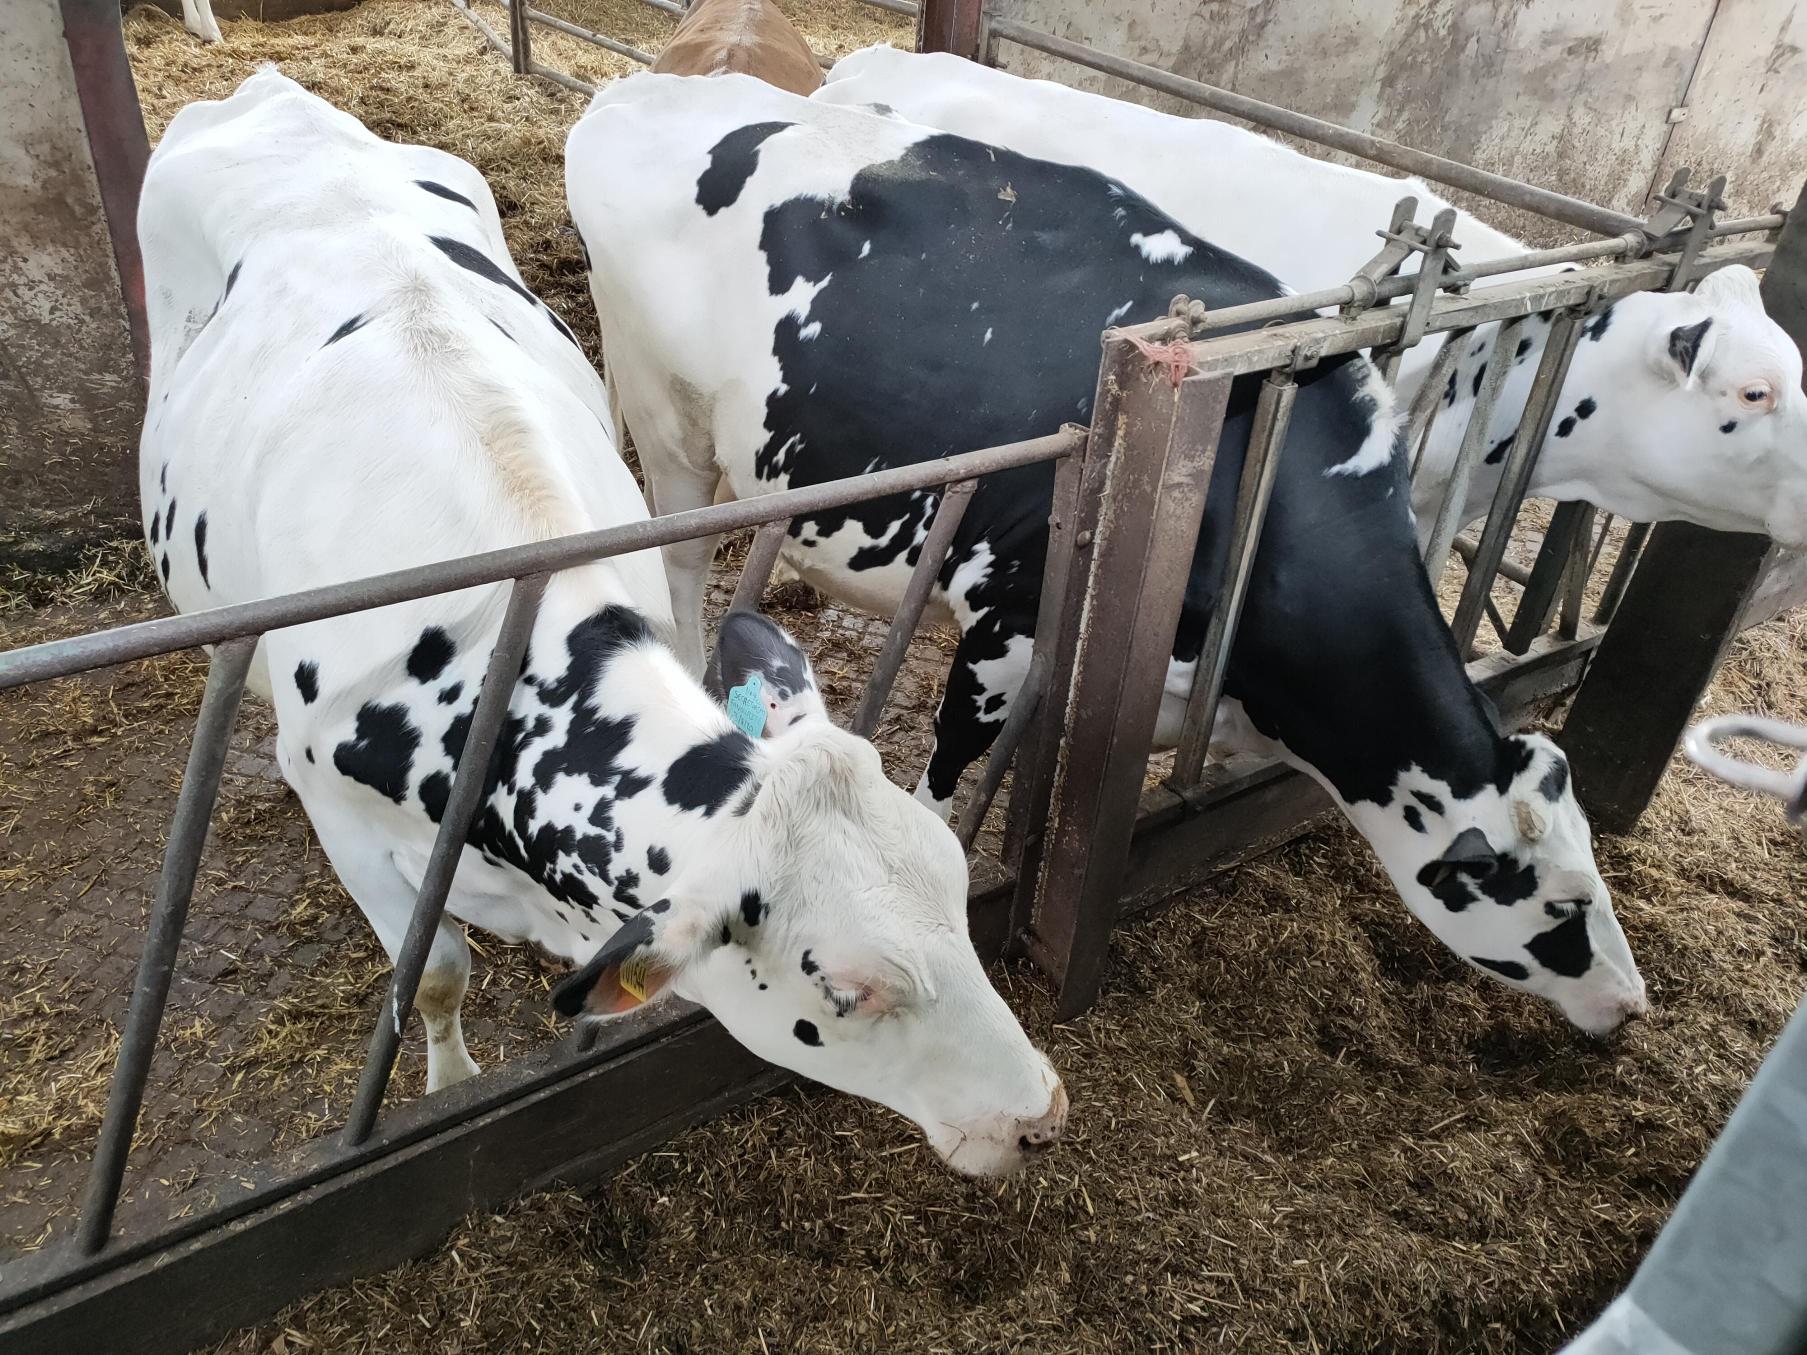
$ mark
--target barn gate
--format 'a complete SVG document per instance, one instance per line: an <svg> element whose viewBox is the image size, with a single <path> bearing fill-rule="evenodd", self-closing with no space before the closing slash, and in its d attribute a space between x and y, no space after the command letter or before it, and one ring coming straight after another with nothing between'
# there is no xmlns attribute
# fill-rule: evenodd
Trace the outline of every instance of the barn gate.
<svg viewBox="0 0 1807 1355"><path fill-rule="evenodd" d="M1521 503L1582 325L1590 313L1633 291L1681 288L1732 262L1764 269L1768 313L1807 347L1807 195L1788 213L1718 221L1717 184L1696 192L1678 179L1647 222L1271 107L988 16L974 0L926 1L917 21L921 46L982 54L1016 41L1247 119L1549 216L1601 238L1462 269L1451 258L1448 219L1417 226L1406 202L1382 226L1383 248L1355 279L1320 292L1213 312L1179 297L1168 315L1104 334L1092 425L931 462L235 606L82 635L0 654L0 690L208 644L213 655L80 1216L66 1236L0 1268L0 1344L17 1353L109 1347L128 1330L139 1349L181 1351L312 1291L427 1251L465 1214L549 1183L582 1181L785 1079L735 1044L704 1012L666 1005L515 1058L437 1096L381 1111L401 1036L445 898L546 578L590 560L738 529L758 528L734 600L757 606L792 518L895 492L940 491L940 506L851 725L873 731L976 479L1010 467L1052 463L1057 491L1030 678L958 820L969 849L1008 774L1001 870L969 899L972 932L982 955L1026 954L1059 986L1061 1015L1076 1016L1096 998L1115 919L1292 835L1328 810L1320 790L1276 763L1203 764L1230 648L1300 371L1331 355L1371 349L1387 369L1424 338L1547 315L1553 326L1499 490L1478 539L1460 538L1453 512L1440 513L1429 562L1438 575L1454 549L1468 571L1452 623L1475 676L1511 721L1575 694L1562 736L1595 823L1620 831L1637 821L1730 637L1803 596L1795 573L1774 574L1770 542L1671 523L1619 532L1584 503L1559 506L1528 569L1506 558ZM213 1209L148 1229L115 1229L116 1208L232 729L256 639L271 630L476 585L506 588L508 608L419 897L350 1112L341 1130L263 1168ZM1254 435L1237 490L1224 602L1207 633L1180 748L1151 784L1149 754L1164 672L1232 379L1263 374ZM453 1L522 72L575 84L531 60L530 24L573 27L520 3L506 13L512 46L465 3ZM1458 457L1452 505L1481 453L1498 384L1484 383ZM1190 339L1194 372L1175 385L1136 346ZM1433 368L1408 418L1415 447L1435 421L1444 368ZM1512 281L1511 273L1563 261L1595 264L1577 272ZM1605 568L1600 603L1584 616L1586 584Z"/></svg>

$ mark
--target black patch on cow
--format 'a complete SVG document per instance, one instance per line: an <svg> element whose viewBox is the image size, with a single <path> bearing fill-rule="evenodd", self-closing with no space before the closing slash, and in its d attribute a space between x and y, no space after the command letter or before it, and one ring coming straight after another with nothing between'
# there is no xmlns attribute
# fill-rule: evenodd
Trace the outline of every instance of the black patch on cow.
<svg viewBox="0 0 1807 1355"><path fill-rule="evenodd" d="M504 287L531 303L538 305L537 299L482 252L455 239L439 236L429 236L430 241L456 264L496 284Z"/></svg>
<svg viewBox="0 0 1807 1355"><path fill-rule="evenodd" d="M727 613L720 624L716 645L705 671L704 686L716 700L726 702L728 690L743 684L752 673L759 673L763 686L771 688L778 698L787 699L812 688L807 658L793 639L773 621L754 611L736 609Z"/></svg>
<svg viewBox="0 0 1807 1355"><path fill-rule="evenodd" d="M719 938L720 944L724 946L730 944L732 937L731 924L725 921L720 925Z"/></svg>
<svg viewBox="0 0 1807 1355"><path fill-rule="evenodd" d="M1446 388L1443 397L1443 405L1452 406L1456 398L1459 373L1452 367L1446 384Z"/></svg>
<svg viewBox="0 0 1807 1355"><path fill-rule="evenodd" d="M366 314L360 313L343 322L324 343L322 347L330 346L360 329L369 321Z"/></svg>
<svg viewBox="0 0 1807 1355"><path fill-rule="evenodd" d="M1597 410L1597 402L1591 397L1584 397L1576 406L1574 412L1577 418L1585 420L1591 417Z"/></svg>
<svg viewBox="0 0 1807 1355"><path fill-rule="evenodd" d="M1472 396L1477 397L1482 386L1487 368L1487 363L1483 362L1478 366L1473 375L1472 382Z"/></svg>
<svg viewBox="0 0 1807 1355"><path fill-rule="evenodd" d="M1515 351L1515 359L1522 359L1527 355L1533 346L1534 340L1528 337L1523 337L1518 341Z"/></svg>
<svg viewBox="0 0 1807 1355"><path fill-rule="evenodd" d="M1490 450L1484 459L1487 464L1496 464L1502 461L1514 443L1516 435L1516 429L1513 433L1508 435L1497 442Z"/></svg>
<svg viewBox="0 0 1807 1355"><path fill-rule="evenodd" d="M494 327L512 342L519 342L514 340L512 334L499 322L492 318L490 321Z"/></svg>
<svg viewBox="0 0 1807 1355"><path fill-rule="evenodd" d="M1179 291L1218 309L1282 295L1273 277L1189 234L1132 191L1092 171L1035 160L953 136L934 135L854 174L843 199L797 198L766 205L760 237L770 295L785 295L800 278L818 285L807 314L773 322L779 379L767 394L755 475L772 488L796 488L1051 433L1097 387L1097 320L1127 303L1131 314L1161 314ZM1499 742L1432 598L1403 503L1409 497L1403 449L1370 474L1325 476L1356 453L1373 429L1366 360L1345 354L1300 372L1291 425L1225 682L1259 731L1282 742L1349 800L1389 804L1400 773L1414 764L1465 799L1489 784L1499 762ZM943 588L983 549L994 563L963 599L977 618L961 636L935 723L936 751L926 776L931 795L946 800L961 771L987 751L1001 722L984 718L979 664L1004 658L1013 639L1034 633L1054 471L1044 464L997 473L981 480L938 579ZM1225 546L1260 387L1258 373L1234 382L1172 654L1179 663L1195 661L1223 583ZM906 561L939 496L906 493L799 517L790 531L800 541L854 529L859 568ZM1152 263L1129 239L1173 232L1186 258Z"/></svg>
<svg viewBox="0 0 1807 1355"><path fill-rule="evenodd" d="M581 347L575 335L561 318L547 306L547 312L552 324L561 335L575 346Z"/></svg>
<svg viewBox="0 0 1807 1355"><path fill-rule="evenodd" d="M760 893L755 890L743 892L740 899L739 908L743 920L749 928L758 926L764 914L764 907Z"/></svg>
<svg viewBox="0 0 1807 1355"><path fill-rule="evenodd" d="M311 747L310 745L304 749L306 760L311 764L316 762L315 756Z"/></svg>
<svg viewBox="0 0 1807 1355"><path fill-rule="evenodd" d="M1427 831L1421 815L1417 807L1413 805L1406 805L1403 809L1403 816L1407 825L1417 832L1422 833Z"/></svg>
<svg viewBox="0 0 1807 1355"><path fill-rule="evenodd" d="M1571 917L1556 927L1540 933L1526 945L1526 949L1543 966L1559 976L1577 978L1586 973L1592 962L1591 944L1588 938L1586 910L1580 909Z"/></svg>
<svg viewBox="0 0 1807 1355"><path fill-rule="evenodd" d="M1470 959L1477 965L1494 972L1508 979L1522 981L1529 978L1529 971L1525 966L1515 961L1490 959L1472 955Z"/></svg>
<svg viewBox="0 0 1807 1355"><path fill-rule="evenodd" d="M710 151L710 164L697 180L696 203L710 217L735 203L757 166L760 146L771 136L793 125L789 122L776 121L752 124L739 128L722 138Z"/></svg>
<svg viewBox="0 0 1807 1355"><path fill-rule="evenodd" d="M451 778L443 771L432 773L422 779L417 792L427 813L435 824L441 821L451 788Z"/></svg>
<svg viewBox="0 0 1807 1355"><path fill-rule="evenodd" d="M639 901L636 891L641 881L639 873L633 870L624 870L617 877L612 897L617 902L637 908Z"/></svg>
<svg viewBox="0 0 1807 1355"><path fill-rule="evenodd" d="M442 198L462 205L475 212L480 211L474 202L460 193L434 181L421 179L415 181L417 186L430 193Z"/></svg>
<svg viewBox="0 0 1807 1355"><path fill-rule="evenodd" d="M1738 421L1734 419L1720 426L1719 431L1723 434L1729 434L1735 431L1738 426Z"/></svg>
<svg viewBox="0 0 1807 1355"><path fill-rule="evenodd" d="M809 1047L822 1047L822 1042L817 1027L810 1021L800 1018L793 1027L793 1033L796 1039Z"/></svg>
<svg viewBox="0 0 1807 1355"><path fill-rule="evenodd" d="M562 980L553 991L552 1000L555 1010L566 1017L574 1017L583 1010L588 997L602 973L610 966L624 961L637 950L650 944L653 939L652 908L640 912L622 924L587 963Z"/></svg>
<svg viewBox="0 0 1807 1355"><path fill-rule="evenodd" d="M227 277L221 299L221 305L229 298L242 268L243 261L241 260L234 264Z"/></svg>
<svg viewBox="0 0 1807 1355"><path fill-rule="evenodd" d="M689 749L674 760L663 781L663 793L668 803L686 810L700 810L707 816L715 815L747 780L754 751L754 742L738 730L730 730Z"/></svg>
<svg viewBox="0 0 1807 1355"><path fill-rule="evenodd" d="M1507 854L1501 856L1498 866L1478 880L1477 888L1494 902L1503 906L1510 906L1534 895L1538 885L1538 877L1534 864L1520 864L1515 856Z"/></svg>
<svg viewBox="0 0 1807 1355"><path fill-rule="evenodd" d="M812 960L812 949L806 949L803 953L801 959L801 972L807 976L813 976L820 971L821 966Z"/></svg>
<svg viewBox="0 0 1807 1355"><path fill-rule="evenodd" d="M159 568L161 577L165 584L169 581L171 567L169 556L166 554L161 557L159 564Z"/></svg>
<svg viewBox="0 0 1807 1355"><path fill-rule="evenodd" d="M1435 795L1414 789L1410 794L1426 809L1432 813L1441 816L1446 812L1444 802Z"/></svg>
<svg viewBox="0 0 1807 1355"><path fill-rule="evenodd" d="M460 680L440 690L437 699L440 704L449 705L455 704L459 700L463 690L463 684Z"/></svg>
<svg viewBox="0 0 1807 1355"><path fill-rule="evenodd" d="M1555 431L1557 437L1566 438L1572 433L1578 421L1571 415L1560 420Z"/></svg>
<svg viewBox="0 0 1807 1355"><path fill-rule="evenodd" d="M170 538L173 544L173 530L176 513L177 501L172 498L168 505L164 526L165 536Z"/></svg>
<svg viewBox="0 0 1807 1355"><path fill-rule="evenodd" d="M152 513L150 520L148 534L149 541L152 546L156 546L159 542L161 537L161 509Z"/></svg>
<svg viewBox="0 0 1807 1355"><path fill-rule="evenodd" d="M1614 311L1613 305L1608 305L1583 325L1582 332L1587 339L1597 342L1603 339L1611 324Z"/></svg>
<svg viewBox="0 0 1807 1355"><path fill-rule="evenodd" d="M1514 781L1532 765L1536 755L1532 746L1521 738L1509 737L1501 740L1497 748L1494 787L1502 796L1508 793Z"/></svg>
<svg viewBox="0 0 1807 1355"><path fill-rule="evenodd" d="M646 857L649 871L658 875L665 875L669 873L671 868L671 860L669 852L663 847L656 845L648 845Z"/></svg>
<svg viewBox="0 0 1807 1355"><path fill-rule="evenodd" d="M207 514L203 512L196 517L194 528L194 537L197 565L204 586L210 589L209 564L206 548L207 526Z"/></svg>
<svg viewBox="0 0 1807 1355"><path fill-rule="evenodd" d="M1570 771L1566 761L1560 759L1552 763L1538 784L1537 790L1548 801L1555 802L1561 799L1569 783Z"/></svg>
<svg viewBox="0 0 1807 1355"><path fill-rule="evenodd" d="M167 479L168 465L166 461L160 468L159 481L160 491L167 493ZM164 397L167 401L167 391Z"/></svg>
<svg viewBox="0 0 1807 1355"><path fill-rule="evenodd" d="M311 704L318 698L318 666L316 662L304 660L298 663L294 675L295 684L305 704Z"/></svg>
<svg viewBox="0 0 1807 1355"><path fill-rule="evenodd" d="M371 788L398 804L404 801L415 754L420 744L420 732L411 723L405 705L367 702L357 711L354 737L338 744L333 753L334 766L343 775Z"/></svg>
<svg viewBox="0 0 1807 1355"><path fill-rule="evenodd" d="M1691 375L1698 358L1701 345L1714 320L1709 317L1691 326L1678 326L1671 331L1668 341L1668 355L1674 360L1684 376Z"/></svg>
<svg viewBox="0 0 1807 1355"><path fill-rule="evenodd" d="M436 625L424 628L407 661L407 670L410 676L423 684L431 682L439 677L455 654L455 646L448 632Z"/></svg>

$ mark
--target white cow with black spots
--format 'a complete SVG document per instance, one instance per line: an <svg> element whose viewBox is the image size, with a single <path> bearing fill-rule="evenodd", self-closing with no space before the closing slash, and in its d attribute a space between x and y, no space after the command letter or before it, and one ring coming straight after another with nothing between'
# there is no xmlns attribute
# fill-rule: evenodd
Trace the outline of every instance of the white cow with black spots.
<svg viewBox="0 0 1807 1355"><path fill-rule="evenodd" d="M659 556L648 551L567 570L551 579L420 991L431 1090L474 1073L458 1023L471 960L459 921L583 964L557 995L561 1010L614 1014L671 991L704 1005L760 1056L909 1115L955 1169L1007 1173L1057 1138L1067 1106L1061 1084L987 981L966 931L966 867L954 836L883 773L874 748L827 722L807 661L785 634L759 617L737 617L720 641L724 672L765 674L774 699L764 740L745 734L665 648L670 598ZM561 322L520 283L484 182L468 164L435 150L389 144L271 69L222 102L192 104L175 118L148 166L140 214L154 361L140 469L149 543L176 606L202 609L644 518L644 500L613 447L602 386ZM504 606L504 588L484 587L276 631L261 643L252 686L276 705L279 762L344 883L393 956L411 912Z"/></svg>
<svg viewBox="0 0 1807 1355"><path fill-rule="evenodd" d="M1102 328L1129 315L1159 315L1177 291L1223 307L1277 295L1274 278L1192 234L1117 181L872 112L800 98L745 77L639 74L602 89L567 141L567 183L626 417L661 513L709 504L723 480L740 499L1044 434L1090 415ZM1323 783L1373 845L1409 909L1471 964L1556 1004L1582 1028L1603 1033L1644 1008L1644 988L1598 872L1561 751L1543 737L1501 734L1466 674L1417 556L1393 396L1364 357L1347 354L1303 371L1227 679L1224 736L1285 757ZM983 477L961 522L932 598L960 630L919 795L945 813L963 769L983 755L1010 710L1032 651L1052 494L1052 469L1045 465ZM864 610L893 614L940 500L926 492L811 514L792 522L785 555L807 581ZM1175 737L1222 574L1221 553L1260 381L1252 376L1233 388L1203 526L1171 655L1157 740ZM668 554L685 656L701 667L701 594L713 543L697 541Z"/></svg>
<svg viewBox="0 0 1807 1355"><path fill-rule="evenodd" d="M1693 293L1645 293L1626 298L1592 321L1570 369L1529 493L1534 497L1585 500L1634 521L1682 519L1715 529L1766 532L1785 545L1807 545L1807 409L1799 350L1765 313L1751 271L1734 266L1706 278ZM918 123L1061 163L1096 168L1147 197L1194 233L1271 272L1297 291L1312 291L1345 283L1379 248L1374 235L1401 196L1416 196L1422 221L1449 204L1418 179L1392 177L1314 159L1255 132L1216 119L1179 117L1046 81L1029 80L952 56L873 47L843 57L812 99L837 104L881 104ZM1498 327L1478 331L1451 382L1413 491L1420 532L1427 538ZM1533 322L1512 356L1516 365L1490 422L1487 459L1472 478L1460 521L1482 516L1491 500L1548 332L1547 322ZM1458 210L1459 262L1469 264L1523 253L1527 245ZM1404 355L1398 382L1402 397L1414 393L1439 345L1427 341Z"/></svg>

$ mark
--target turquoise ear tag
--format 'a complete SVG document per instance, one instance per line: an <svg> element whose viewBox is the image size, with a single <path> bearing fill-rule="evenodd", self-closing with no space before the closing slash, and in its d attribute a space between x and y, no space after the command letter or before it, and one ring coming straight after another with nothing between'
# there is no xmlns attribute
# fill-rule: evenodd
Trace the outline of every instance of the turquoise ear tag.
<svg viewBox="0 0 1807 1355"><path fill-rule="evenodd" d="M743 732L755 739L761 737L767 720L767 710L763 695L763 683L761 675L756 672L749 675L746 681L728 692L726 706L732 722Z"/></svg>

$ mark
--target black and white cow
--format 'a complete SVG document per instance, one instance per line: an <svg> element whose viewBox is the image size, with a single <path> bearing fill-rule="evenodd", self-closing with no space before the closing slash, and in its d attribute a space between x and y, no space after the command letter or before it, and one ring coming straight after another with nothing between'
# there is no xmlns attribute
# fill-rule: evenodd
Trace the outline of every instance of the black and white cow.
<svg viewBox="0 0 1807 1355"><path fill-rule="evenodd" d="M1118 182L866 111L800 99L746 78L634 75L601 91L567 141L567 182L624 408L660 513L709 504L722 477L739 498L1045 433L1089 414L1101 329L1121 319L1159 315L1179 291L1221 306L1275 296L1273 278L1191 235ZM1349 357L1305 371L1227 684L1239 743L1276 749L1324 783L1377 850L1410 909L1461 956L1517 987L1547 997L1586 1030L1604 1032L1644 1006L1643 987L1598 872L1562 754L1545 738L1497 734L1484 698L1469 684L1417 559L1390 393L1364 358ZM1052 473L1044 465L989 477L978 488L940 580L939 600L962 630L920 796L945 813L961 771L984 752L1003 721L1028 662L1046 539ZM794 523L787 556L806 581L881 615L893 610L938 499L916 493ZM1161 738L1174 737L1219 580L1203 563L1223 533L1257 394L1254 378L1235 387L1204 532L1169 675ZM710 542L668 554L685 655L700 664L700 599Z"/></svg>
<svg viewBox="0 0 1807 1355"><path fill-rule="evenodd" d="M966 932L966 865L946 826L884 776L876 750L826 721L806 657L769 621L745 617L723 633L723 669L800 688L776 737L749 738L666 648L670 592L656 551L565 570L550 581L421 990L431 1090L473 1073L458 1022L471 959L458 920L586 964L558 993L560 1010L615 1014L668 991L703 1004L760 1056L911 1116L950 1165L972 1174L1010 1171L1059 1136L1067 1103L1058 1079L988 983ZM603 388L562 323L520 283L482 177L450 154L388 143L270 69L223 102L191 104L176 117L148 166L140 215L153 345L152 386L140 462L148 542L173 603L191 611L643 518L645 501L611 444ZM392 956L404 933L502 614L504 591L490 586L272 632L261 644L252 683L277 709L280 761L334 866Z"/></svg>
<svg viewBox="0 0 1807 1355"><path fill-rule="evenodd" d="M1753 273L1735 266L1707 277L1693 293L1636 293L1587 323L1530 487L1531 497L1587 500L1633 521L1680 519L1723 530L1766 532L1787 545L1807 545L1807 409L1799 350L1764 311ZM1425 184L1319 160L1253 131L1215 119L1179 117L1046 81L1030 80L951 56L872 47L841 59L812 99L846 105L883 104L916 122L1059 163L1095 168L1141 193L1192 231L1306 292L1344 283L1378 248L1373 233L1405 194L1417 196L1421 221L1449 204ZM1444 392L1446 414L1434 426L1413 491L1421 533L1428 538L1499 325L1474 334ZM1514 367L1490 423L1486 458L1473 476L1460 520L1479 518L1492 498L1549 330L1547 322L1533 321L1515 346ZM1455 232L1463 265L1509 257L1528 246L1459 209ZM1426 341L1405 354L1397 381L1403 397L1415 392L1440 345Z"/></svg>

